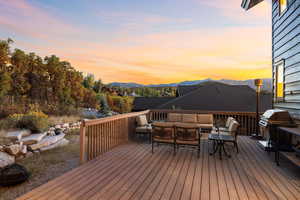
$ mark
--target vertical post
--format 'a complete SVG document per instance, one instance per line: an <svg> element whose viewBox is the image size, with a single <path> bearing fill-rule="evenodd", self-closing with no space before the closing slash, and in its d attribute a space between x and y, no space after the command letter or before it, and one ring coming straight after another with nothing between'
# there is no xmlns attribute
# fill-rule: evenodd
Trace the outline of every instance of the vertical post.
<svg viewBox="0 0 300 200"><path fill-rule="evenodd" d="M259 121L260 115L259 117L260 99L261 86L263 85L263 81L260 79L255 79L256 93L256 119L255 124L256 122L255 126L256 124L255 128L256 126L255 135L254 133L253 138L257 139L261 139L259 127Z"/></svg>
<svg viewBox="0 0 300 200"><path fill-rule="evenodd" d="M80 163L82 164L86 162L86 127L85 120L82 120L80 128Z"/></svg>

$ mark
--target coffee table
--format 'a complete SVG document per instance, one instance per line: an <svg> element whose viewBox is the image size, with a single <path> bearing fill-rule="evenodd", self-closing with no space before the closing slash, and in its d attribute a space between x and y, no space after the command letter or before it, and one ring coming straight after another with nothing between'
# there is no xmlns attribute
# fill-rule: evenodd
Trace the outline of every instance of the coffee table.
<svg viewBox="0 0 300 200"><path fill-rule="evenodd" d="M225 145L226 141L228 141L232 140L232 136L231 135L217 134L209 134L208 139L214 142L214 147L213 152L210 153L210 155L216 155L214 154L219 153L220 160L222 160L222 154L224 153L225 156L229 158L232 156L226 152Z"/></svg>

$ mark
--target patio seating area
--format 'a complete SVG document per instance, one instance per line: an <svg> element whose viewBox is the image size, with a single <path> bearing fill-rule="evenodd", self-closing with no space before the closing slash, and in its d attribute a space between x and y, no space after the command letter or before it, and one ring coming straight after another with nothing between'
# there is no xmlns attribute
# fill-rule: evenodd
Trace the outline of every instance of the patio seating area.
<svg viewBox="0 0 300 200"><path fill-rule="evenodd" d="M257 143L246 136L239 137L240 153L236 155L234 149L228 148L232 154L235 154L231 159L225 159L221 160L216 156L209 156L212 147L207 139L201 140L201 151L200 158L197 158L197 152L181 147L174 157L172 149L166 145L161 145L154 154L151 154L151 145L146 143L141 143L131 142L127 144L119 146L97 158L84 164L78 168L46 184L19 198L19 200L24 199L103 199L203 199L209 200L222 199L238 199L242 200L253 199L279 199L294 200L299 199L300 193L300 171L288 162L282 160L280 168L274 164L273 157L258 147Z"/></svg>
<svg viewBox="0 0 300 200"><path fill-rule="evenodd" d="M214 150L214 142L208 133L201 132L200 153L184 145L176 150L176 155L172 144L155 144L155 150L152 154L152 144L149 144L147 137L143 140L135 134L136 128L139 124L136 121L137 117L143 115L150 121L165 121L170 111L149 110L141 112L131 113L94 120L83 121L81 126L80 143L81 147L80 152L81 166L39 187L19 198L19 200L32 199L100 199L104 200L113 199L166 199L193 199L216 200L222 199L253 200L275 199L296 200L300 198L300 169L287 160L281 158L280 167L274 163L274 153L268 153L261 148L256 141L251 139L249 135L254 132L256 119L254 113L219 112L209 112L216 121L225 120L232 117L240 123L237 140L239 153L237 153L235 143L225 143L226 151L232 156L221 159L218 155L209 154ZM204 114L208 112L196 111L176 111L187 113ZM193 130L185 129L177 131L179 135L188 131L193 136ZM230 131L232 127L228 121L222 129ZM218 137L217 142L222 141ZM187 138L183 137L184 143Z"/></svg>

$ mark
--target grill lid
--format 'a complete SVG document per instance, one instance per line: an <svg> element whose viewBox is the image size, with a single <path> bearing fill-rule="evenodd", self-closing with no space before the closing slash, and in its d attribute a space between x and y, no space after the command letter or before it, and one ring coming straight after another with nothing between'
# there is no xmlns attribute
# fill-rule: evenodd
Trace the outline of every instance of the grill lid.
<svg viewBox="0 0 300 200"><path fill-rule="evenodd" d="M266 119L271 119L276 115L285 115L283 116L289 115L288 111L277 109L272 109L268 110L264 113L262 117Z"/></svg>

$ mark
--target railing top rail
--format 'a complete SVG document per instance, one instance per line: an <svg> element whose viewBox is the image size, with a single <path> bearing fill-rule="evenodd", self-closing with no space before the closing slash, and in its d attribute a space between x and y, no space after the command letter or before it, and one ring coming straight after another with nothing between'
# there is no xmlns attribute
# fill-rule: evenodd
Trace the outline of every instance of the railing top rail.
<svg viewBox="0 0 300 200"><path fill-rule="evenodd" d="M171 112L180 113L201 113L206 114L204 113L211 114L228 114L226 115L230 114L243 115L253 115L257 113L255 112L249 112L233 111L212 111L196 110L177 110L161 109L152 109L149 111L154 112L158 112L173 113ZM259 113L262 114L263 114L263 112Z"/></svg>
<svg viewBox="0 0 300 200"><path fill-rule="evenodd" d="M103 118L91 120L83 120L82 122L83 126L90 126L98 124L100 124L112 121L126 118L133 117L145 114L147 114L151 111L150 110L146 110L146 111L137 112L133 112L124 114L117 115Z"/></svg>

